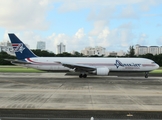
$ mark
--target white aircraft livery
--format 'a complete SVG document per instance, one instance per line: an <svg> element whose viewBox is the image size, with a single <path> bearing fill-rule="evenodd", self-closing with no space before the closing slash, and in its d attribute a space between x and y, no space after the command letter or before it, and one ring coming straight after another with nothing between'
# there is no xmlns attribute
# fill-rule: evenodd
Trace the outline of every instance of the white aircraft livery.
<svg viewBox="0 0 162 120"><path fill-rule="evenodd" d="M89 74L93 74L103 76L105 76L109 74L109 72L145 72L145 78L147 78L150 71L160 68L158 67L160 66L153 61L149 59L143 58L109 58L111 57L106 58L100 57L101 58L87 57L39 57L35 55L32 51L28 49L24 43L14 34L13 33L9 33L9 37L11 41L14 51L16 55L17 59L15 60L7 59L10 61L14 64L37 69L45 71L61 72L65 72L70 71L77 72L81 73L79 75L80 78L86 78L88 73Z"/></svg>

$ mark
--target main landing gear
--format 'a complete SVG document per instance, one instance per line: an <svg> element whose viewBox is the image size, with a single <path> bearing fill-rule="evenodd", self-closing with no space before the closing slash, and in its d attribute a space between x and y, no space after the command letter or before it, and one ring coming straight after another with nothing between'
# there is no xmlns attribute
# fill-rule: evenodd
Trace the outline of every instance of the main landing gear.
<svg viewBox="0 0 162 120"><path fill-rule="evenodd" d="M87 74L81 74L80 73L79 78L86 78L87 76Z"/></svg>
<svg viewBox="0 0 162 120"><path fill-rule="evenodd" d="M145 72L145 78L148 78L148 72Z"/></svg>

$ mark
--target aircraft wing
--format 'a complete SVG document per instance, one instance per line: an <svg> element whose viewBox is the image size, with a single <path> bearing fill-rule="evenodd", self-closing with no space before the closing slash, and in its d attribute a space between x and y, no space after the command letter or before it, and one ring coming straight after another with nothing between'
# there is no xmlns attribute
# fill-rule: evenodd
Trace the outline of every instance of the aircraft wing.
<svg viewBox="0 0 162 120"><path fill-rule="evenodd" d="M30 63L25 61L14 59L6 59L4 60L9 61L14 64L32 64Z"/></svg>
<svg viewBox="0 0 162 120"><path fill-rule="evenodd" d="M96 67L82 64L76 64L70 63L56 62L61 64L62 64L62 65L71 69L75 69L77 71L84 71L89 72L87 71L92 71L96 70Z"/></svg>

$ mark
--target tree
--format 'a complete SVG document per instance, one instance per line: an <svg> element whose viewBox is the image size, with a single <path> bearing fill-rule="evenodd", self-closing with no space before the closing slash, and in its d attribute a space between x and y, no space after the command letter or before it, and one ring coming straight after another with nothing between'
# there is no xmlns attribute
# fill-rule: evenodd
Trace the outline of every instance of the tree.
<svg viewBox="0 0 162 120"><path fill-rule="evenodd" d="M130 46L129 49L128 53L128 57L135 57L135 51L134 46Z"/></svg>
<svg viewBox="0 0 162 120"><path fill-rule="evenodd" d="M60 54L55 55L58 57L71 57L72 55L71 54L67 52L64 52Z"/></svg>
<svg viewBox="0 0 162 120"><path fill-rule="evenodd" d="M52 57L57 56L53 53L49 52L45 50L36 49L31 51L38 56L43 57Z"/></svg>
<svg viewBox="0 0 162 120"><path fill-rule="evenodd" d="M76 51L75 52L73 56L76 57L82 57L83 55L83 54Z"/></svg>
<svg viewBox="0 0 162 120"><path fill-rule="evenodd" d="M5 59L16 59L16 57L14 56L12 56L8 54L7 53L2 51L1 53L0 51L0 65L12 65L10 61L6 61Z"/></svg>
<svg viewBox="0 0 162 120"><path fill-rule="evenodd" d="M154 59L156 63L158 63L159 66L162 66L162 54L158 54L160 55L155 55Z"/></svg>

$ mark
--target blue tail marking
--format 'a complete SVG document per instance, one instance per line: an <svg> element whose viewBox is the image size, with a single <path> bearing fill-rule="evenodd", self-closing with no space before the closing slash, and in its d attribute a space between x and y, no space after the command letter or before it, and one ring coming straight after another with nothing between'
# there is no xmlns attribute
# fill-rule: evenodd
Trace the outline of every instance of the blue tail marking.
<svg viewBox="0 0 162 120"><path fill-rule="evenodd" d="M12 46L16 55L17 59L20 60L24 60L26 58L37 57L32 51L28 49L24 43L14 34L12 33L7 34L9 35L10 40L12 44Z"/></svg>

